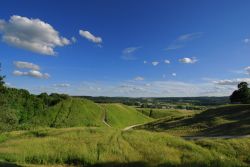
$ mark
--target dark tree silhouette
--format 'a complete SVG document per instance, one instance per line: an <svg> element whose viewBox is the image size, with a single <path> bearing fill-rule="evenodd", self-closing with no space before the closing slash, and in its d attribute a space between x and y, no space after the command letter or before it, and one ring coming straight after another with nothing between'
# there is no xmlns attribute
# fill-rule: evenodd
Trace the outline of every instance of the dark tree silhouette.
<svg viewBox="0 0 250 167"><path fill-rule="evenodd" d="M2 88L3 87L5 83L4 80L5 76L0 75L0 88ZM1 68L1 62L0 65L0 73L2 69Z"/></svg>
<svg viewBox="0 0 250 167"><path fill-rule="evenodd" d="M250 103L250 89L248 87L248 83L246 82L242 82L238 84L238 90L235 90L230 97L231 104L232 103L240 103L245 104Z"/></svg>

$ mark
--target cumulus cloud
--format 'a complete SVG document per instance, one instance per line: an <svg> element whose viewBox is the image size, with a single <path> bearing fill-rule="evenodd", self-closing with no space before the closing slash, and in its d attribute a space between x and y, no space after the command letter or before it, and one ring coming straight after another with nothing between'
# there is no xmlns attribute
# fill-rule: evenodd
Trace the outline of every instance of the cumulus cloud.
<svg viewBox="0 0 250 167"><path fill-rule="evenodd" d="M97 37L95 36L91 33L89 31L79 30L79 34L83 37L92 42L95 43L99 44L102 43L102 38L101 37Z"/></svg>
<svg viewBox="0 0 250 167"><path fill-rule="evenodd" d="M228 79L222 80L214 81L215 84L222 85L237 85L241 82L245 82L250 83L250 78L238 78L236 79Z"/></svg>
<svg viewBox="0 0 250 167"><path fill-rule="evenodd" d="M9 20L9 21L0 20L0 33L2 33L2 40L7 43L16 47L32 51L40 54L49 55L55 55L56 53L54 50L55 47L68 45L71 43L70 42L67 38L59 36L59 32L54 29L50 24L44 22L39 19L29 19L29 18L16 15L13 15Z"/></svg>
<svg viewBox="0 0 250 167"><path fill-rule="evenodd" d="M246 38L242 41L247 44L248 43L250 42L250 39L248 38Z"/></svg>
<svg viewBox="0 0 250 167"><path fill-rule="evenodd" d="M199 38L204 34L201 32L194 32L196 33L191 33L185 34L180 36L169 45L166 49L167 50L174 50L184 47L185 44L189 41L191 41L195 39Z"/></svg>
<svg viewBox="0 0 250 167"><path fill-rule="evenodd" d="M52 85L55 87L59 87L64 88L72 86L71 85L67 83L61 83L60 84L56 84Z"/></svg>
<svg viewBox="0 0 250 167"><path fill-rule="evenodd" d="M249 75L250 75L250 66L249 66L245 68L246 73Z"/></svg>
<svg viewBox="0 0 250 167"><path fill-rule="evenodd" d="M37 65L29 62L19 61L15 61L14 64L16 68L21 69L30 69L38 71L40 70L40 67Z"/></svg>
<svg viewBox="0 0 250 167"><path fill-rule="evenodd" d="M139 76L137 77L135 77L134 80L137 81L143 81L145 79L143 77Z"/></svg>
<svg viewBox="0 0 250 167"><path fill-rule="evenodd" d="M174 77L178 75L176 73L172 73L172 77L173 75Z"/></svg>
<svg viewBox="0 0 250 167"><path fill-rule="evenodd" d="M18 70L14 70L16 71L13 71L13 75L18 76L27 76L37 78L43 79L47 79L51 76L47 73L42 73L39 71L35 70L31 70L27 72L23 72Z"/></svg>
<svg viewBox="0 0 250 167"><path fill-rule="evenodd" d="M170 61L166 59L167 60L164 60L165 65L166 64L170 64Z"/></svg>
<svg viewBox="0 0 250 167"><path fill-rule="evenodd" d="M160 63L157 61L153 61L152 64L154 66L156 66Z"/></svg>
<svg viewBox="0 0 250 167"><path fill-rule="evenodd" d="M127 60L135 60L136 59L134 55L134 53L140 49L142 47L129 47L124 49L123 48L122 55L122 59ZM145 60L144 63L145 65Z"/></svg>
<svg viewBox="0 0 250 167"><path fill-rule="evenodd" d="M179 59L179 62L187 64L193 64L197 62L198 61L195 57L193 58L186 58L188 57Z"/></svg>

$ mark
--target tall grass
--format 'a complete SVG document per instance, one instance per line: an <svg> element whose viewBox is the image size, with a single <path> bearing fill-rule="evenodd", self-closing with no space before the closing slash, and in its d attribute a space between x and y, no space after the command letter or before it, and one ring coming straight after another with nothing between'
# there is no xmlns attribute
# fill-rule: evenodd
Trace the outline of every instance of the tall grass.
<svg viewBox="0 0 250 167"><path fill-rule="evenodd" d="M25 131L13 132L2 134L0 138L6 137L0 143L0 160L7 162L14 162L20 164L42 164L47 166L57 164L62 165L66 164L76 166L122 166L172 166L200 166L210 167L229 166L247 166L250 159L250 139L215 140L187 141L178 137L171 136L165 133L161 133L142 131L122 131L109 128L68 128L64 129L50 129L34 131Z"/></svg>

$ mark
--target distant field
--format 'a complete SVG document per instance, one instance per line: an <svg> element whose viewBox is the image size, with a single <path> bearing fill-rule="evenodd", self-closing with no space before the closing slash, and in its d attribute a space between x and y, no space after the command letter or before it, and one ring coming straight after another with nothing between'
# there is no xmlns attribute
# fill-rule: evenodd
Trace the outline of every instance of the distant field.
<svg viewBox="0 0 250 167"><path fill-rule="evenodd" d="M137 128L141 129L145 129L155 131L164 131L175 135L182 136L192 136L196 135L205 136L231 135L243 135L250 134L250 105L228 105L220 107L214 109L210 109L195 115L191 117L187 117L183 116L172 118L167 117L147 124Z"/></svg>
<svg viewBox="0 0 250 167"><path fill-rule="evenodd" d="M188 116L192 115L196 113L199 113L200 111L187 110L175 109L158 109L142 108L137 108L137 110L145 115L156 119L158 118L169 117L173 117Z"/></svg>
<svg viewBox="0 0 250 167"><path fill-rule="evenodd" d="M111 103L113 104L101 104L101 105L106 113L106 122L113 127L120 128L124 128L131 125L140 124L148 122L153 120L153 119L148 117L141 113L136 110L135 108L131 107L121 104L115 103Z"/></svg>
<svg viewBox="0 0 250 167"><path fill-rule="evenodd" d="M143 166L159 166L182 167L192 166L193 167L227 167L248 166L250 161L250 139L245 139L213 140L205 139L197 141L187 141L178 137L174 137L164 133L158 132L136 131L122 131L111 128L68 128L64 129L47 129L32 131L16 131L5 133L0 135L0 166L4 166L10 162L25 166L34 165L42 165L47 166L56 165L67 166L65 165L80 166L134 166L138 167Z"/></svg>

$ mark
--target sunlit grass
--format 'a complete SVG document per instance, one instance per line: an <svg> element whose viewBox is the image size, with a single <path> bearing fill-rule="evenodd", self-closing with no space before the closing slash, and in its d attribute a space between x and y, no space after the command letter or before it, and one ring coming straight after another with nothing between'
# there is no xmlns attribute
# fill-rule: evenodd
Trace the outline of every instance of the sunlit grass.
<svg viewBox="0 0 250 167"><path fill-rule="evenodd" d="M111 128L67 128L63 129L49 129L33 131L19 131L2 134L0 138L6 138L0 142L0 160L7 162L14 162L20 164L56 165L66 165L64 164L92 166L97 164L106 166L127 164L139 166L155 166L159 165L170 166L237 166L246 166L250 159L249 151L250 149L250 139L210 140L206 139L197 141L187 141L181 138L172 136L168 134L161 132L160 133L143 131L122 131Z"/></svg>

